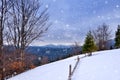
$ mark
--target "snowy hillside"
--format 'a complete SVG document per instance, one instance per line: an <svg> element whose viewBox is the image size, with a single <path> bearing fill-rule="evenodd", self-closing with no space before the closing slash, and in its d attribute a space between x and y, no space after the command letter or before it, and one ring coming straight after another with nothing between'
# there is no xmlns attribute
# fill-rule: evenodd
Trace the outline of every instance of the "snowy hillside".
<svg viewBox="0 0 120 80"><path fill-rule="evenodd" d="M113 50L105 51L95 52L93 56L89 57L87 57L80 59L80 61L75 72L72 77L72 80L120 80L120 49L115 49L117 50ZM69 66L71 63L73 67L75 65L77 56L76 56L74 57L73 57L63 60L52 63L42 66L36 68L32 70L25 72L14 77L7 80L68 80L69 68ZM80 57L81 57L85 55L80 55Z"/></svg>

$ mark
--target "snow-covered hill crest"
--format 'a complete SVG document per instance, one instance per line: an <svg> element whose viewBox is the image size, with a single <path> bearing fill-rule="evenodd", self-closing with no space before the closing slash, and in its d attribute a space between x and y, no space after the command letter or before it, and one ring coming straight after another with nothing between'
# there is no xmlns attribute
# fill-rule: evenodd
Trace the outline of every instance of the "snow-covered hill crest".
<svg viewBox="0 0 120 80"><path fill-rule="evenodd" d="M115 49L117 50L110 50L106 51L94 52L93 56L89 57L87 57L80 59L80 61L75 72L72 77L72 80L120 80L120 75L119 77L120 73L120 49ZM75 65L77 56L75 56L73 57L59 61L45 65L41 66L36 68L23 73L16 76L12 78L8 79L9 80L68 80L69 68L69 66L71 63L73 67ZM84 56L85 55L80 55L80 57Z"/></svg>

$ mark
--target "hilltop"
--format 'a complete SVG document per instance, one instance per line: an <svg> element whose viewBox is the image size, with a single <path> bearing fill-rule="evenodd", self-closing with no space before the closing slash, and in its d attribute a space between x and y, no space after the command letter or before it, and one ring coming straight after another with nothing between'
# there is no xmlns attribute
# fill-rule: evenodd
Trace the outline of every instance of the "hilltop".
<svg viewBox="0 0 120 80"><path fill-rule="evenodd" d="M94 51L93 56L87 57L80 59L80 62L79 62L77 67L73 75L72 76L72 80L119 80L120 78L119 73L120 75L120 49L114 49L116 50L111 50L95 52ZM72 57L62 60L48 64L41 66L25 72L14 77L7 80L68 80L69 68L70 63L73 67L75 65L77 56L73 56L75 57ZM79 57L85 56L83 55L79 55Z"/></svg>

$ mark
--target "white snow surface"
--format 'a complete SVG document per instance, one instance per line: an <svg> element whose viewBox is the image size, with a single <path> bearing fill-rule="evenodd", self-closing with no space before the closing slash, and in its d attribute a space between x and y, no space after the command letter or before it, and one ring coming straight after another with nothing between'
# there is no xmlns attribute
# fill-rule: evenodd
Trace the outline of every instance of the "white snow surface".
<svg viewBox="0 0 120 80"><path fill-rule="evenodd" d="M97 52L95 52L94 51L93 56L87 57L80 59L80 61L73 75L72 76L72 80L120 80L120 49L117 49L113 50L103 51ZM7 80L68 80L69 69L69 65L72 64L72 68L75 65L77 56L72 57L67 59L62 60L52 63L38 67L28 71L20 74L16 76L9 79ZM81 57L85 55L79 55Z"/></svg>

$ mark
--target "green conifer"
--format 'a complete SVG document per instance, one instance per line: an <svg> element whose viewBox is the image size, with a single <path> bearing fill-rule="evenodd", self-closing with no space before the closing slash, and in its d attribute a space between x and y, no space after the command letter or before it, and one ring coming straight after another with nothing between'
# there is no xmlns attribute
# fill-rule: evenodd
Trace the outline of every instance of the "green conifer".
<svg viewBox="0 0 120 80"><path fill-rule="evenodd" d="M82 48L84 54L85 53L90 53L88 54L89 56L92 55L92 52L97 50L97 47L94 41L93 35L92 34L90 30L87 34L87 36L85 40L85 42L83 46L83 50Z"/></svg>
<svg viewBox="0 0 120 80"><path fill-rule="evenodd" d="M118 28L116 32L115 39L115 46L116 48L120 48L120 25L118 25Z"/></svg>

